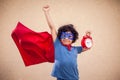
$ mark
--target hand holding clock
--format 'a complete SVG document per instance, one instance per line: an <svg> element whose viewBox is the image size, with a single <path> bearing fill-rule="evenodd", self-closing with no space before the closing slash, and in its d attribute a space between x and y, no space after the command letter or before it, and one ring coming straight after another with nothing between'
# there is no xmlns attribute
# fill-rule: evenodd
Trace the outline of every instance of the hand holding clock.
<svg viewBox="0 0 120 80"><path fill-rule="evenodd" d="M91 32L90 31L86 31L86 33L83 37L81 41L81 46L83 47L83 51L89 50L93 45L93 41L91 36Z"/></svg>

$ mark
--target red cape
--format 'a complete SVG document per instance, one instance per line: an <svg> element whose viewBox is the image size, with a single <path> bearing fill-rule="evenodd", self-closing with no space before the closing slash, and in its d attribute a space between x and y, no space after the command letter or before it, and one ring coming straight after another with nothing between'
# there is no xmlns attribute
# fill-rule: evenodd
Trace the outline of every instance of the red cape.
<svg viewBox="0 0 120 80"><path fill-rule="evenodd" d="M18 23L16 27L13 31L11 35L21 55L25 65L26 66L32 65L44 62L49 62L53 63L54 61L54 47L52 37L48 32L38 32L40 33L31 30L19 22Z"/></svg>

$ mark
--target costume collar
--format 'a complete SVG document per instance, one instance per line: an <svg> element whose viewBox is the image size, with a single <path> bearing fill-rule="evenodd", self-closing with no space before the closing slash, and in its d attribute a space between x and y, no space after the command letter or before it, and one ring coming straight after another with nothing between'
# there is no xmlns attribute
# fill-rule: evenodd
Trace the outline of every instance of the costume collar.
<svg viewBox="0 0 120 80"><path fill-rule="evenodd" d="M69 45L65 45L61 42L63 46L65 46L70 52L72 47L71 44Z"/></svg>

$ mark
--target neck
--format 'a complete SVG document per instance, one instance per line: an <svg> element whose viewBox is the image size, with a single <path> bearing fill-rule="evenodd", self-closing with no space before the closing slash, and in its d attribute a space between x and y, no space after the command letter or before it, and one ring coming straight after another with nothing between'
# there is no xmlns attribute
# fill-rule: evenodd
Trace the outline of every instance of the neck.
<svg viewBox="0 0 120 80"><path fill-rule="evenodd" d="M67 47L67 48L70 52L71 48L71 44L64 44L62 43L63 46Z"/></svg>

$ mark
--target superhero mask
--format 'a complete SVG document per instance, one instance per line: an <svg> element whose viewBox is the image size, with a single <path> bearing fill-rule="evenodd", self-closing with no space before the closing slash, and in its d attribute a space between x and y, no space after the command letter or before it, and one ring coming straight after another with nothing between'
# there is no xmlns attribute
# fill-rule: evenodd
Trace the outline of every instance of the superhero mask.
<svg viewBox="0 0 120 80"><path fill-rule="evenodd" d="M62 32L61 35L60 39L67 39L65 38L72 40L74 39L74 37L73 33L67 32Z"/></svg>

